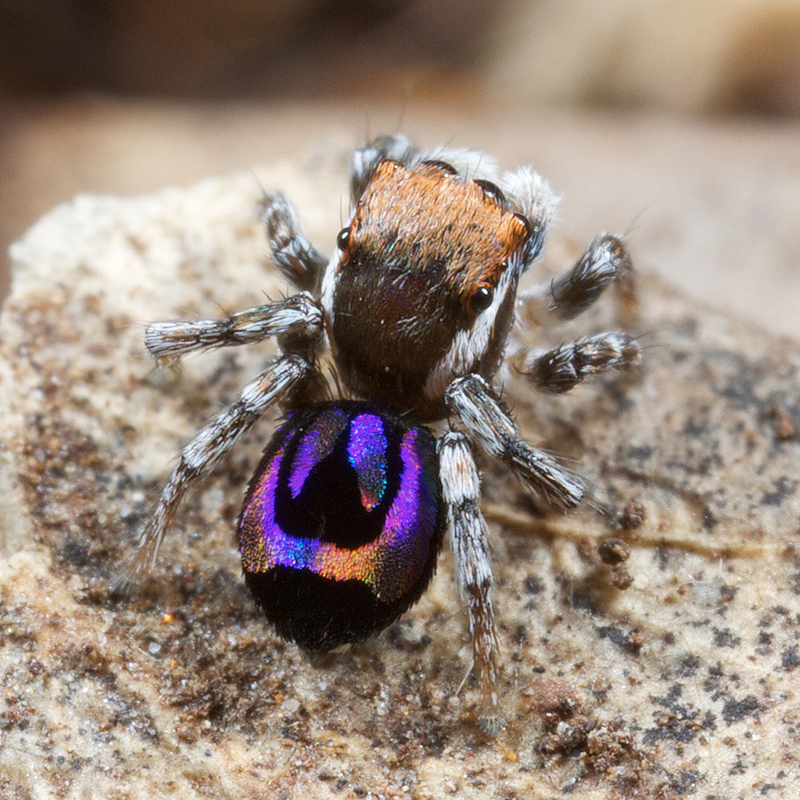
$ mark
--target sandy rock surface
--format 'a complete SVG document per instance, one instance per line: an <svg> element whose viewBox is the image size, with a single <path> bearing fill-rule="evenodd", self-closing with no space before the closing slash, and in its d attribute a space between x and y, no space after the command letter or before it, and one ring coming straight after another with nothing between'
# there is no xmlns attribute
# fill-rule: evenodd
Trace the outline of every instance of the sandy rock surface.
<svg viewBox="0 0 800 800"><path fill-rule="evenodd" d="M800 683L800 497L800 348L643 277L638 331L645 346L645 366L638 379L599 382L561 398L540 397L513 380L505 391L530 439L573 460L590 480L605 516L588 507L566 516L544 514L500 467L484 461L485 509L493 534L507 730L494 741L481 735L475 723L475 676L456 694L469 667L466 622L453 587L451 555L444 552L433 585L416 607L387 632L319 671L270 631L245 591L231 538L244 488L272 427L261 423L190 496L139 599L117 600L109 588L180 447L259 370L271 348L221 351L188 360L178 372L155 373L141 346L146 321L206 317L256 304L286 289L266 262L258 217L259 183L247 173L133 199L82 196L46 215L13 249L14 285L0 322L0 788L1 797L434 798L796 797L800 790L797 738ZM297 203L311 239L329 249L338 230L346 182L344 152L256 170L263 185L283 187ZM569 326L543 335L553 344L615 324L611 300ZM575 251L555 241L544 272Z"/></svg>

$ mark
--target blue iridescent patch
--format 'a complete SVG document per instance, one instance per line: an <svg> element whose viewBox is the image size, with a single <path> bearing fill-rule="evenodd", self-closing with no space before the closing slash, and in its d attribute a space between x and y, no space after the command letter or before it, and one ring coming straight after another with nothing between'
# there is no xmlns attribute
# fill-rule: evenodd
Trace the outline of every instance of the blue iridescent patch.
<svg viewBox="0 0 800 800"><path fill-rule="evenodd" d="M364 413L352 419L348 447L349 462L357 475L362 504L367 511L371 511L382 499L386 490L388 466L387 459L387 442L383 422L378 415Z"/></svg>

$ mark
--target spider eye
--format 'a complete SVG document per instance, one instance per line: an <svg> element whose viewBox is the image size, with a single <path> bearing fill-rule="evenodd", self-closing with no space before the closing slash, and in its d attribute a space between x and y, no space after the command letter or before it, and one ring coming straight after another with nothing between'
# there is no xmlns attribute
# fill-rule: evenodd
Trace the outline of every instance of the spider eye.
<svg viewBox="0 0 800 800"><path fill-rule="evenodd" d="M527 238L532 238L534 231L533 225L530 220L526 215L519 213L514 214L520 222L525 226L527 233Z"/></svg>
<svg viewBox="0 0 800 800"><path fill-rule="evenodd" d="M340 250L345 250L347 246L350 236L350 228L343 228L339 233L337 237L337 245Z"/></svg>
<svg viewBox="0 0 800 800"><path fill-rule="evenodd" d="M476 179L474 182L482 188L487 195L503 206L506 202L506 197L500 188L492 182L484 179Z"/></svg>
<svg viewBox="0 0 800 800"><path fill-rule="evenodd" d="M487 287L479 287L472 296L470 300L471 307L474 312L479 313L486 310L493 302L494 293L492 289Z"/></svg>

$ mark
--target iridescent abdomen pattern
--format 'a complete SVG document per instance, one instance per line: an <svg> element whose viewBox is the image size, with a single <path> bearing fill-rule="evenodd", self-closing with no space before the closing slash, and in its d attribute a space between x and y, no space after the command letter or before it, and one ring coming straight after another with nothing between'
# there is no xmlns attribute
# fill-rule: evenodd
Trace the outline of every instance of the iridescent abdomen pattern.
<svg viewBox="0 0 800 800"><path fill-rule="evenodd" d="M239 526L240 547L247 584L280 634L311 650L323 650L362 639L387 626L417 600L430 581L441 544L444 525L434 435L425 427L408 427L366 403L341 401L294 412L270 440L245 499Z"/></svg>

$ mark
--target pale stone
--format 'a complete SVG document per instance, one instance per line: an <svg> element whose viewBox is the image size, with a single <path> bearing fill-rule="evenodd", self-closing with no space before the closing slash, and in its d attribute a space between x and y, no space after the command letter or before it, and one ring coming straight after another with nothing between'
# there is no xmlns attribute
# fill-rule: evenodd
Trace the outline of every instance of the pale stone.
<svg viewBox="0 0 800 800"><path fill-rule="evenodd" d="M645 278L641 282L642 375L623 384L606 379L559 398L541 397L516 379L505 392L529 438L574 462L591 479L596 502L611 509L605 518L589 507L568 515L543 516L502 468L484 459L484 507L492 530L502 661L502 701L510 726L495 742L481 735L474 720L477 687L472 679L452 698L469 667L465 618L453 585L451 555L445 551L433 586L395 628L318 671L270 631L245 590L231 538L245 485L272 428L265 419L192 494L170 533L157 569L137 600L114 600L109 588L180 447L262 367L270 346L221 351L188 359L178 373L155 374L141 344L149 320L216 316L288 290L267 263L258 218L259 182L248 173L133 199L82 196L46 215L13 249L14 285L0 322L0 487L3 560L0 565L0 792L4 797L188 798L410 796L422 798L572 797L749 796L769 783L779 796L792 797L800 781L795 745L800 684L798 566L800 427L800 348ZM329 248L338 229L346 178L344 151L307 169L285 162L256 172L262 185L282 187L296 201L311 239ZM632 587L620 592L596 545L608 535L627 540ZM610 297L596 311L543 338L553 343L614 325ZM640 527L616 525L625 506L635 500L645 512ZM554 244L546 269L571 247Z"/></svg>

